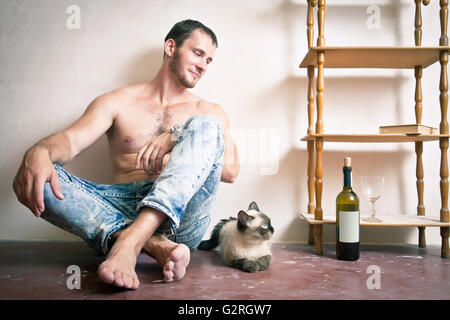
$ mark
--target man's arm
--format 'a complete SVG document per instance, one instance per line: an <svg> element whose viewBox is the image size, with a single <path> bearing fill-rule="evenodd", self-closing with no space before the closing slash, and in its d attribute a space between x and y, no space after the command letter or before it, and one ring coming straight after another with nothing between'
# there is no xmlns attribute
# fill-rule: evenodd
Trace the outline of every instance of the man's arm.
<svg viewBox="0 0 450 320"><path fill-rule="evenodd" d="M171 140L171 134L169 130L153 138L142 147L137 154L136 159L136 168L143 168L146 173L151 174L160 173L168 161L170 157L170 153L175 144L175 142ZM237 177L240 169L239 158L237 148L231 137L229 130L229 122L226 114L220 106L216 105L216 107L213 111L212 115L217 118L220 122L224 131L225 148L224 157L224 163L221 175L221 181L224 182L233 183ZM211 113L211 109L206 109L205 114ZM169 157L164 157L168 155Z"/></svg>
<svg viewBox="0 0 450 320"><path fill-rule="evenodd" d="M230 129L229 120L224 110L221 106L217 105L217 115L222 125L224 132L225 144L224 163L221 176L221 182L233 183L236 179L239 174L240 168L239 157L237 148L232 138L230 133Z"/></svg>
<svg viewBox="0 0 450 320"><path fill-rule="evenodd" d="M82 116L68 128L41 140L29 149L25 154L21 165L18 171L16 179L16 189L15 191L19 201L29 208L38 217L44 210L43 191L45 183L49 181L54 194L57 198L62 200L63 196L59 186L57 174L53 166L53 162L64 164L68 162L98 139L113 123L115 116L115 100L112 93L97 97L88 107Z"/></svg>

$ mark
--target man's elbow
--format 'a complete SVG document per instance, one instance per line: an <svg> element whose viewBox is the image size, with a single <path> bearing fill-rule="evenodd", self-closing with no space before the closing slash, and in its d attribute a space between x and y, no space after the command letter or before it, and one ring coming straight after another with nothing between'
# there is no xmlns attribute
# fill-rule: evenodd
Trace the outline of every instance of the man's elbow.
<svg viewBox="0 0 450 320"><path fill-rule="evenodd" d="M230 183L234 183L236 180L239 174L240 168L239 164L237 164L230 168L231 167L225 168L222 172L221 181L223 182Z"/></svg>
<svg viewBox="0 0 450 320"><path fill-rule="evenodd" d="M221 181L223 182L230 183L230 184L235 182L235 181L237 177L238 176L231 175L229 175L221 178L223 179Z"/></svg>

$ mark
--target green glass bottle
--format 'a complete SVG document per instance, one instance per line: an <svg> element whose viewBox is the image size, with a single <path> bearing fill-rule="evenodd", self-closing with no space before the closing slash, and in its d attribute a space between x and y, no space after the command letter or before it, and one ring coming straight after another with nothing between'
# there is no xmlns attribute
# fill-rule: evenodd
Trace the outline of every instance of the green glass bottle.
<svg viewBox="0 0 450 320"><path fill-rule="evenodd" d="M359 201L358 197L352 189L351 178L352 169L351 166L351 157L346 157L344 161L343 174L344 172L344 187L337 197L336 202L336 253L337 259L342 260L354 261L359 259L360 246L359 233L360 224Z"/></svg>

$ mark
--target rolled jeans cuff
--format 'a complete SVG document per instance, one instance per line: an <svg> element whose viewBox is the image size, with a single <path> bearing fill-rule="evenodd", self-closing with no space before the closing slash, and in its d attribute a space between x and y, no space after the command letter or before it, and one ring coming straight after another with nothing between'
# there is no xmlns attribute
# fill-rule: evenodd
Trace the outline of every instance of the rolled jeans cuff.
<svg viewBox="0 0 450 320"><path fill-rule="evenodd" d="M167 215L170 221L170 223L174 231L175 232L176 232L180 223L180 221L179 217L174 214L165 206L158 202L147 198L147 199L142 200L138 205L136 211L139 213L144 207L148 207L156 209L161 212Z"/></svg>

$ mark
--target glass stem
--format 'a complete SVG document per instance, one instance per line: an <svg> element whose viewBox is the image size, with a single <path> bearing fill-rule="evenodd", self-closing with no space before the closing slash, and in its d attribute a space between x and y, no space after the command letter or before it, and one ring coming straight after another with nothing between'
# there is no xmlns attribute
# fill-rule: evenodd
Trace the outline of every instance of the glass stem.
<svg viewBox="0 0 450 320"><path fill-rule="evenodd" d="M376 202L371 200L370 203L370 214L373 219L375 216L375 206L374 203Z"/></svg>

